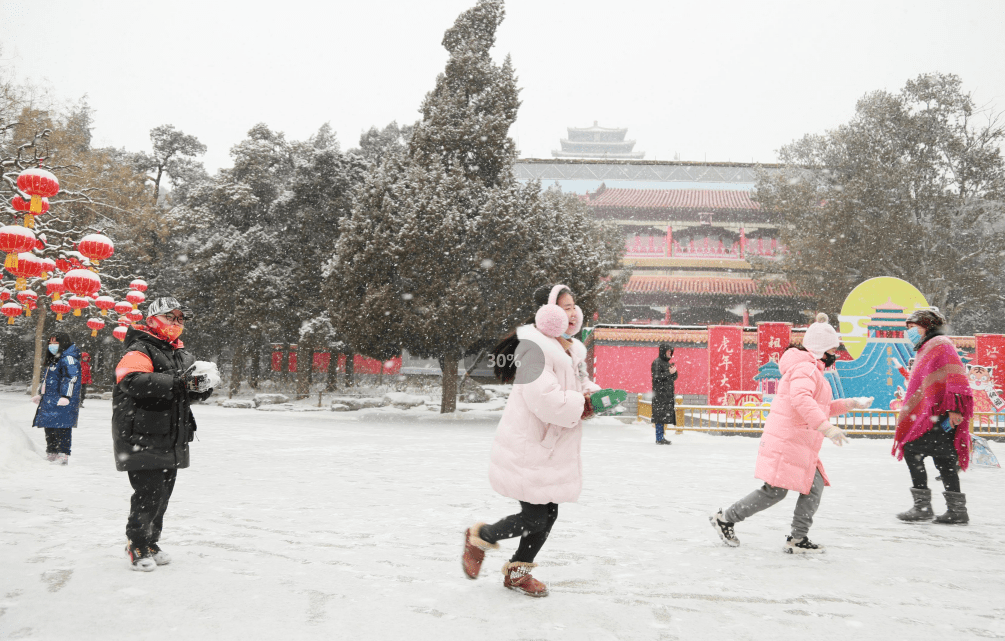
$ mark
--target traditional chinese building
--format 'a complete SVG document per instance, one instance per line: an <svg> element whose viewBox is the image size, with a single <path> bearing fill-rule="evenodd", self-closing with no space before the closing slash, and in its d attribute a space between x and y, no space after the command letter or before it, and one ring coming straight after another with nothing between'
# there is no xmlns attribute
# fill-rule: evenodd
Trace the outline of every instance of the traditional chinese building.
<svg viewBox="0 0 1005 641"><path fill-rule="evenodd" d="M546 186L580 194L598 219L616 222L624 235L626 251L623 263L634 271L623 296L623 323L692 325L733 324L751 326L759 322L788 322L798 326L807 323L809 303L784 279L760 281L754 279L753 260L776 260L786 251L779 241L779 222L750 197L760 171L774 171L778 165L629 160L559 159L522 159L514 165L519 180L539 180Z"/></svg>
<svg viewBox="0 0 1005 641"><path fill-rule="evenodd" d="M568 138L560 139L561 150L552 150L552 156L556 158L581 158L619 160L640 160L644 158L645 153L633 151L636 140L625 140L627 129L623 128L610 128L600 127L595 120L593 126L585 128L568 128Z"/></svg>

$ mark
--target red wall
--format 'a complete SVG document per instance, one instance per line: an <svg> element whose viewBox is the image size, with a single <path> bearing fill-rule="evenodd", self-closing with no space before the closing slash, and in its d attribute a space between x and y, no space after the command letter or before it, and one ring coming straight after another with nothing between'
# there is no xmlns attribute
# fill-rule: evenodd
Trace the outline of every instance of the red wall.
<svg viewBox="0 0 1005 641"><path fill-rule="evenodd" d="M658 357L658 347L594 345L594 377L597 384L605 388L623 389L631 393L647 393L652 391L650 365ZM673 360L677 365L679 375L675 387L676 395L708 395L708 353L706 347L696 348L675 348ZM742 390L754 390L758 387L753 379L757 372L757 348L745 348L742 355Z"/></svg>

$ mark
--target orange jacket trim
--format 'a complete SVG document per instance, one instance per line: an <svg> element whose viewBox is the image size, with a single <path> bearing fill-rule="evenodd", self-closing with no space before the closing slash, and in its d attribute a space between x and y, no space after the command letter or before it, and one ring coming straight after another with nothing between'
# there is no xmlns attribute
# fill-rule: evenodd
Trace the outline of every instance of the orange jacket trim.
<svg viewBox="0 0 1005 641"><path fill-rule="evenodd" d="M127 374L136 373L153 373L154 369L152 361L148 355L138 351L130 351L124 355L116 367L115 373L117 383L121 382Z"/></svg>

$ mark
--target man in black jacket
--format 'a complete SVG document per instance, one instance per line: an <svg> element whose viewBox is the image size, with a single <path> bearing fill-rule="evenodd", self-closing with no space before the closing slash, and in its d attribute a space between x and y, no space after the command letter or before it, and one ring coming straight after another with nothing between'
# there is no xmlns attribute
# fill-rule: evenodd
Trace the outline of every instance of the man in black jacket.
<svg viewBox="0 0 1005 641"><path fill-rule="evenodd" d="M171 561L158 545L164 515L174 486L177 470L189 466L189 442L193 440L196 424L190 408L190 401L207 399L212 393L208 378L191 374L196 359L184 349L180 337L186 321L192 319L192 313L173 298L158 298L149 305L145 324L136 323L128 330L124 341L126 352L116 368L116 384L113 394L112 436L117 471L127 471L133 492L126 530L128 555L134 569L148 572Z"/></svg>
<svg viewBox="0 0 1005 641"><path fill-rule="evenodd" d="M656 443L670 445L671 441L664 439L664 427L668 424L676 425L675 406L675 382L678 376L675 363L669 362L673 355L673 347L667 343L661 343L659 347L658 358L651 363L652 385L653 396L651 405L652 411L651 422L655 424L656 430Z"/></svg>

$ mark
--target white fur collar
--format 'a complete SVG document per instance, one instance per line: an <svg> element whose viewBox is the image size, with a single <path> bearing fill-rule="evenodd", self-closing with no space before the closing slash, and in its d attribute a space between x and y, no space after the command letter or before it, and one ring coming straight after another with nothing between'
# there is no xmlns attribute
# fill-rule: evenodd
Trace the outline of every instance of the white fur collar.
<svg viewBox="0 0 1005 641"><path fill-rule="evenodd" d="M569 354L566 353L558 339L553 338L546 336L538 330L534 325L529 324L517 327L517 338L521 340L529 340L537 344L544 350L551 353L554 358L570 358ZM571 341L572 345L571 350L578 360L584 360L586 355L586 349L582 342L574 338Z"/></svg>

